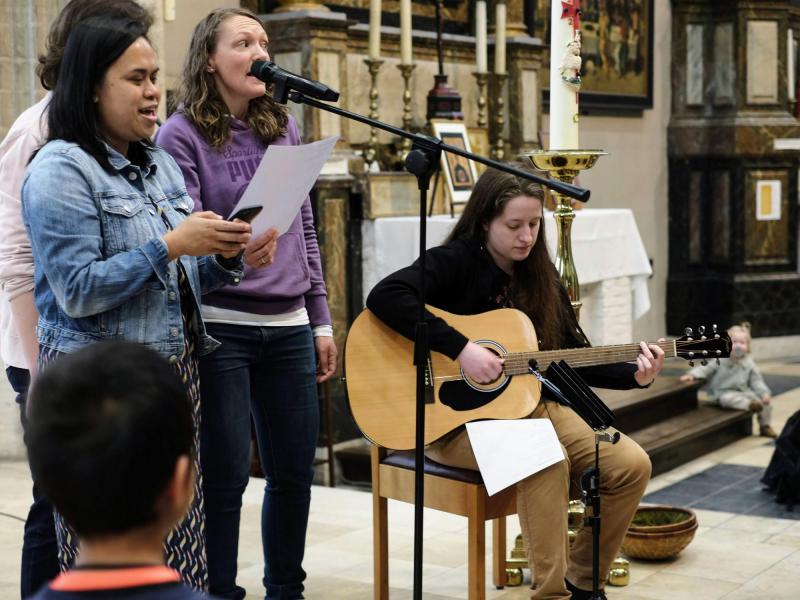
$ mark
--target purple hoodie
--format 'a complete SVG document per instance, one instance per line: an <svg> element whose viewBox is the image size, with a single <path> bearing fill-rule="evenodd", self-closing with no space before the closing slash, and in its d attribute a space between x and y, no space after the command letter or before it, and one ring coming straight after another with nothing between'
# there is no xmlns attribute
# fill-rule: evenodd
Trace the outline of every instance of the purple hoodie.
<svg viewBox="0 0 800 600"><path fill-rule="evenodd" d="M287 313L306 306L312 327L331 324L310 200L307 197L298 215L287 232L279 237L273 265L263 268L255 269L245 266L245 276L239 286L227 286L202 297L203 304L251 313L269 315ZM188 192L194 201L196 211L211 210L224 217L229 215L258 166L267 147L241 120L233 119L231 125L231 139L219 149L212 148L202 137L189 119L181 113L175 112L158 131L154 140L172 155L182 171ZM286 133L271 143L279 145L297 145L301 143L295 119L290 115Z"/></svg>

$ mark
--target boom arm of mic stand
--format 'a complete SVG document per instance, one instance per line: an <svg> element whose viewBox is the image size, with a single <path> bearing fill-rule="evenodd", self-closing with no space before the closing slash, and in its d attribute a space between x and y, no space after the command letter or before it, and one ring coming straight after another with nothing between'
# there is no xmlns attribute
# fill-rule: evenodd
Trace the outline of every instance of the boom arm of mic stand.
<svg viewBox="0 0 800 600"><path fill-rule="evenodd" d="M543 185L560 193L583 202L587 202L591 194L590 190L556 180L547 179L533 173L512 167L498 161L480 156L457 147L437 141L436 145L440 150L464 157L468 159ZM299 104L305 104L388 132L398 136L417 142L422 138L427 138L427 136L416 135L399 128L381 122L309 97L297 91L293 90L288 93L288 99Z"/></svg>

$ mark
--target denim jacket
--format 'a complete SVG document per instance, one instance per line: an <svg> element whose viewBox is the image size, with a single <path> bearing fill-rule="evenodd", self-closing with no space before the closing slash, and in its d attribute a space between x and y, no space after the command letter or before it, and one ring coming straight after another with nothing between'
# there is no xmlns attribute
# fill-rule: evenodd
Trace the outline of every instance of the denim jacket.
<svg viewBox="0 0 800 600"><path fill-rule="evenodd" d="M38 333L40 345L63 352L72 352L95 341L117 339L143 343L174 362L184 349L184 331L176 261L168 260L168 247L161 237L168 231L155 206L160 207L173 228L192 212L193 202L187 193L181 172L169 154L157 148L145 148L147 159L142 169L108 146L109 160L114 172L106 171L94 158L75 144L56 139L43 147L30 164L22 187L22 213L32 245L35 267L35 301L40 314ZM227 283L239 283L242 270L226 270L212 257L179 257L188 276L194 302L200 355L210 352L219 344L207 335L199 315L200 296Z"/></svg>

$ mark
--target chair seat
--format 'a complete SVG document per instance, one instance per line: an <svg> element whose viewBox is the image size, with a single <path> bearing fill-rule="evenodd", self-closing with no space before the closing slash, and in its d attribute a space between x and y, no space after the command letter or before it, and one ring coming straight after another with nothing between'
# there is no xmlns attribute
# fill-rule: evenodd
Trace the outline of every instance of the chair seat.
<svg viewBox="0 0 800 600"><path fill-rule="evenodd" d="M425 457L424 468L424 473L463 482L482 485L483 481L480 472L478 471L447 466ZM412 450L397 450L389 453L380 463L383 464L407 469L414 470L415 466L415 452Z"/></svg>

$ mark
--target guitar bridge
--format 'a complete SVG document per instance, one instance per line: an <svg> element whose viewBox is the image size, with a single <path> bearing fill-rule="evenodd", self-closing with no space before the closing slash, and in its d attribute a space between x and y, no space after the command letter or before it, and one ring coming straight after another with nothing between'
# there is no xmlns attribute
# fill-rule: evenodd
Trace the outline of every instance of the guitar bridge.
<svg viewBox="0 0 800 600"><path fill-rule="evenodd" d="M433 381L434 381L432 363L429 355L426 361L425 372L425 404L434 404L435 402L434 388Z"/></svg>

